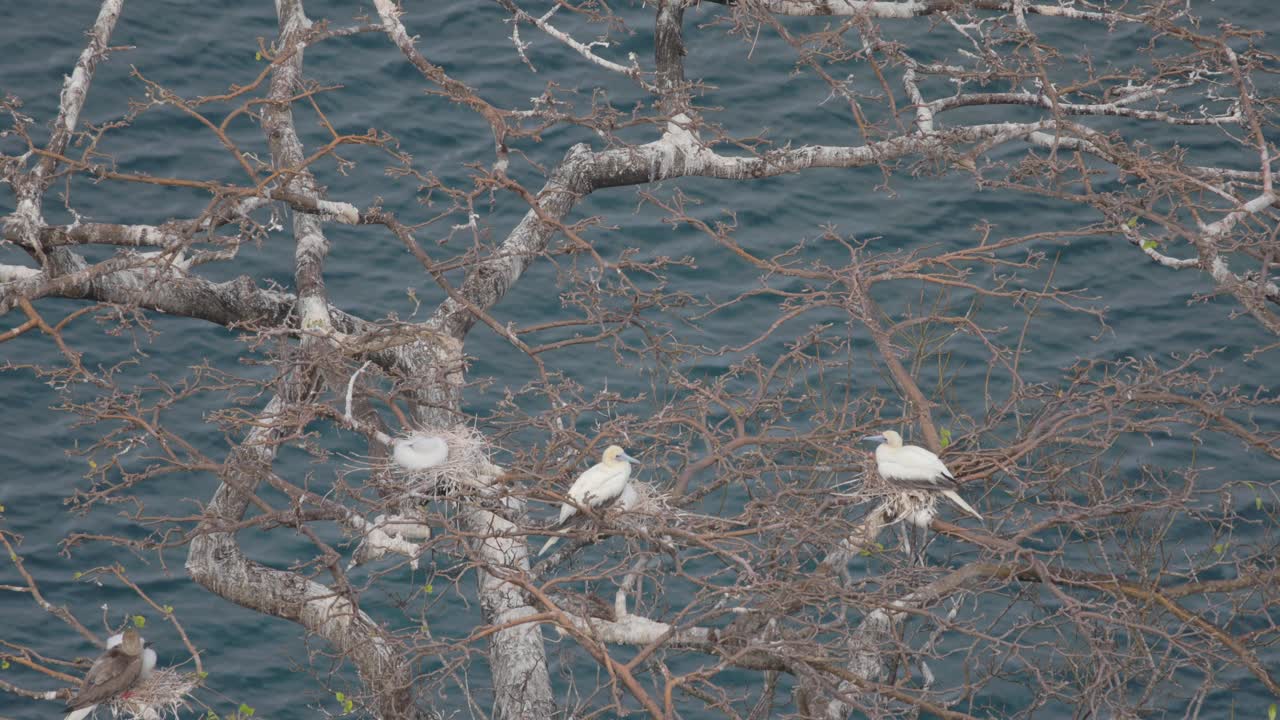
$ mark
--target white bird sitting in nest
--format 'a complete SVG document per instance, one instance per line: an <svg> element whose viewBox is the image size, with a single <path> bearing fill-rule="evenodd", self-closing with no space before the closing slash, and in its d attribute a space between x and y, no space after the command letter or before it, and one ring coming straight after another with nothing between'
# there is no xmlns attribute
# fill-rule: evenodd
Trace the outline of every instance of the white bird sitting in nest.
<svg viewBox="0 0 1280 720"><path fill-rule="evenodd" d="M925 535L936 513L937 496L944 496L965 512L980 520L982 516L957 493L959 486L954 476L936 455L925 448L903 444L901 436L896 431L885 431L879 435L869 436L864 440L881 442L875 452L878 474L899 493L887 501L883 507L889 516L911 524L913 530L900 525L905 552L922 565L924 561ZM918 540L914 543L912 536L917 534Z"/></svg>
<svg viewBox="0 0 1280 720"><path fill-rule="evenodd" d="M156 653L135 629L130 628L108 638L105 652L94 661L76 694L66 702L66 709L71 711L64 720L81 720L92 714L99 704L120 696L125 696L136 684L150 676L155 667L157 658Z"/></svg>
<svg viewBox="0 0 1280 720"><path fill-rule="evenodd" d="M904 445L901 437L897 432L889 430L877 435L869 436L864 439L881 443L875 451L878 472L883 479L895 488L907 491L938 493L946 497L961 509L979 520L984 518L958 494L959 485L954 476L936 455L927 449L912 445Z"/></svg>
<svg viewBox="0 0 1280 720"><path fill-rule="evenodd" d="M405 471L419 471L428 469L438 466L447 461L449 454L449 448L447 443L443 438L419 434L415 434L404 438L397 438L392 441L392 454L395 464Z"/></svg>
<svg viewBox="0 0 1280 720"><path fill-rule="evenodd" d="M605 449L601 462L588 469L579 476L568 491L568 497L576 504L566 503L562 504L558 520L549 529L553 529L563 526L578 510L577 506L597 508L612 502L624 495L629 486L632 463L639 464L638 460L628 455L621 447L614 445ZM537 554L543 555L559 541L560 537L551 537Z"/></svg>

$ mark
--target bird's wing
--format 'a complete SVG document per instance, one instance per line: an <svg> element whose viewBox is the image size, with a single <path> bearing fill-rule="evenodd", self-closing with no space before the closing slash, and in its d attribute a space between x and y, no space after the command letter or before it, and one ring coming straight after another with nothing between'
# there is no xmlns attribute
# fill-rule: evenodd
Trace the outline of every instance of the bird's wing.
<svg viewBox="0 0 1280 720"><path fill-rule="evenodd" d="M954 481L944 476L922 472L917 468L901 465L897 463L880 463L879 470L880 476L895 487L905 490L914 490L935 492L956 487Z"/></svg>
<svg viewBox="0 0 1280 720"><path fill-rule="evenodd" d="M567 494L578 505L599 508L615 501L622 496L629 467L612 468L603 464L597 464L582 473L571 487ZM562 504L558 520L547 529L555 529L563 526L578 513L578 507L573 504ZM552 536L537 554L544 555L560 538Z"/></svg>
<svg viewBox="0 0 1280 720"><path fill-rule="evenodd" d="M897 452L901 462L950 478L954 477L937 455L927 449L917 446L910 445L900 448Z"/></svg>
<svg viewBox="0 0 1280 720"><path fill-rule="evenodd" d="M67 710L74 710L90 705L99 704L129 689L138 679L141 673L143 659L141 655L131 656L117 648L113 648L96 660L85 677L80 690L67 704Z"/></svg>
<svg viewBox="0 0 1280 720"><path fill-rule="evenodd" d="M573 505L566 503L561 506L559 517L553 527L557 527L564 524L568 520L577 513L577 508Z"/></svg>
<svg viewBox="0 0 1280 720"><path fill-rule="evenodd" d="M937 491L958 488L954 478L937 457L920 448L920 454L912 453L878 461L878 468L880 475L892 484L904 489Z"/></svg>
<svg viewBox="0 0 1280 720"><path fill-rule="evenodd" d="M582 505L597 507L616 498L626 485L618 482L630 470L625 465L619 469L601 464L597 464L586 471L578 478L570 489L568 494L570 498Z"/></svg>
<svg viewBox="0 0 1280 720"><path fill-rule="evenodd" d="M610 469L603 465L597 464L583 472L575 481L566 494L578 505L588 505L587 495L600 484L602 476L607 477ZM577 512L577 505L570 503L563 503L561 507L558 520L550 527L557 527L563 524Z"/></svg>
<svg viewBox="0 0 1280 720"><path fill-rule="evenodd" d="M624 496L627 485L622 485L623 490L618 492L612 492L609 481L617 478L611 477L602 482L595 484L593 488L579 493L574 491L580 489L577 484L571 489L569 495L577 504L597 509L603 509L617 503ZM561 527L578 513L578 507L572 504L566 503L561 506L559 518L551 527Z"/></svg>

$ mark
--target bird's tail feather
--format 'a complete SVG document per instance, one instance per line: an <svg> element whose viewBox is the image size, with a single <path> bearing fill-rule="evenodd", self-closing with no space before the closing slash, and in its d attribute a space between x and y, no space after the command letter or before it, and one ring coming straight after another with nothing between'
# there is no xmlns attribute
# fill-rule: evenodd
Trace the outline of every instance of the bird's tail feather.
<svg viewBox="0 0 1280 720"><path fill-rule="evenodd" d="M983 520L982 516L953 490L944 490L943 494L961 509L979 520Z"/></svg>
<svg viewBox="0 0 1280 720"><path fill-rule="evenodd" d="M97 705L90 705L86 707L78 709L66 715L64 720L82 720L87 717L96 709Z"/></svg>
<svg viewBox="0 0 1280 720"><path fill-rule="evenodd" d="M546 543L542 547L537 555L541 556L548 552L552 546L553 546L561 539L557 536L548 539Z"/></svg>

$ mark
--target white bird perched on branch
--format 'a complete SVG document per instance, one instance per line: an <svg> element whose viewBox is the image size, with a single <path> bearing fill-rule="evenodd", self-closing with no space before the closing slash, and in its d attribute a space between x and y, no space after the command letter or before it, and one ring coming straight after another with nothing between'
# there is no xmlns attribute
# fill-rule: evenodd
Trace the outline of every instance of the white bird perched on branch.
<svg viewBox="0 0 1280 720"><path fill-rule="evenodd" d="M125 694L139 682L150 676L156 664L157 656L136 630L129 628L122 633L111 636L107 641L107 650L94 661L75 696L67 701L66 709L71 711L64 720L81 720L91 714L99 704Z"/></svg>
<svg viewBox="0 0 1280 720"><path fill-rule="evenodd" d="M901 437L897 432L889 430L877 435L869 436L864 439L881 443L875 451L878 472L883 479L895 487L907 491L920 491L942 494L961 509L981 521L983 517L957 493L959 486L954 476L934 453L924 448L912 445L904 445ZM924 518L926 526L931 514Z"/></svg>
<svg viewBox="0 0 1280 720"><path fill-rule="evenodd" d="M640 462L627 454L621 447L614 445L605 449L601 462L584 471L573 484L568 492L568 497L576 504L566 503L562 504L559 517L551 529L560 527L577 512L577 506L596 508L611 502L620 497L628 487L631 473L631 464ZM558 541L560 537L551 537L539 551L539 555L544 555Z"/></svg>

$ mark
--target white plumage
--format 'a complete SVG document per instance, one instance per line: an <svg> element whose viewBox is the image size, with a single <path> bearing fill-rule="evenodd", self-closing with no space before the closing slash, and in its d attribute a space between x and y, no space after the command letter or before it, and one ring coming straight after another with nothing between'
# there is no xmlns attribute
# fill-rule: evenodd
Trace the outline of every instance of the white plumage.
<svg viewBox="0 0 1280 720"><path fill-rule="evenodd" d="M901 436L896 431L884 431L881 435L869 436L866 440L881 442L875 452L878 472L885 481L904 491L921 491L942 494L962 510L980 520L982 516L956 493L959 487L954 476L936 455L925 448L903 444ZM932 518L932 512L922 513L912 513L912 523L927 525Z"/></svg>
<svg viewBox="0 0 1280 720"><path fill-rule="evenodd" d="M405 438L398 438L393 441L393 460L400 468L410 471L425 470L440 465L448 459L449 449L447 442L443 438L419 434L415 434Z"/></svg>
<svg viewBox="0 0 1280 720"><path fill-rule="evenodd" d="M584 471L573 484L568 492L568 497L578 505L596 508L611 502L623 495L628 488L631 471L631 464L640 462L628 455L620 446L610 446L604 451L601 462ZM569 502L561 505L559 518L552 528L560 527L577 512L577 507ZM552 536L541 549L539 555L545 554L560 538Z"/></svg>

